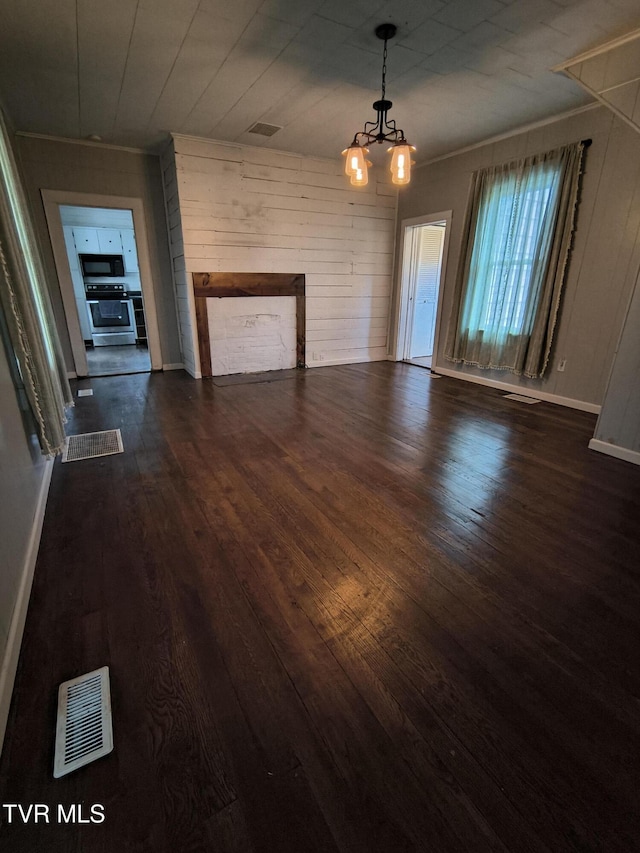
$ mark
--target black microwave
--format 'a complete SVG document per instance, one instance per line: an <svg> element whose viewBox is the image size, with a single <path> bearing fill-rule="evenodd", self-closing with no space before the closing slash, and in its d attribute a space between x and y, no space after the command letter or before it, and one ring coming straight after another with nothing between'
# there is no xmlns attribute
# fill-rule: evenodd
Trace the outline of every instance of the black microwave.
<svg viewBox="0 0 640 853"><path fill-rule="evenodd" d="M125 275L123 255L98 254L79 254L83 276L88 277L120 277Z"/></svg>

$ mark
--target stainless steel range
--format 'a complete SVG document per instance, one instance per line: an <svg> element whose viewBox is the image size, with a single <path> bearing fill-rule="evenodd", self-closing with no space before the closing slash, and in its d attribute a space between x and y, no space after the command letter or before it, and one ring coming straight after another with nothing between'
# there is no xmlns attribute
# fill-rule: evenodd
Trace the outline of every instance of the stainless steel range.
<svg viewBox="0 0 640 853"><path fill-rule="evenodd" d="M85 283L85 291L87 299L87 306L93 342L95 346L102 346L134 344L136 339L134 313L131 300L128 295L124 284L111 282L102 284Z"/></svg>

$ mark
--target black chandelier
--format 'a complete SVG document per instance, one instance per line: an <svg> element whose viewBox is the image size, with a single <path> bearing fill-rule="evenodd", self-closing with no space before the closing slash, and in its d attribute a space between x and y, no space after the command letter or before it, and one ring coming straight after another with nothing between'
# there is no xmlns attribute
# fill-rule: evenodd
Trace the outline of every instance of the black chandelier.
<svg viewBox="0 0 640 853"><path fill-rule="evenodd" d="M386 99L386 76L387 42L396 35L397 27L391 23L383 23L375 29L376 36L384 42L382 76L381 99L374 102L373 107L377 113L376 122L366 122L362 131L356 133L350 146L341 153L346 157L345 172L350 178L350 184L363 187L368 181L368 167L373 165L365 159L370 150L365 146L374 143L392 142L389 150L392 154L390 167L393 184L404 185L410 183L411 153L416 148L407 142L403 130L396 127L395 121L388 119L387 115L392 106L392 102Z"/></svg>

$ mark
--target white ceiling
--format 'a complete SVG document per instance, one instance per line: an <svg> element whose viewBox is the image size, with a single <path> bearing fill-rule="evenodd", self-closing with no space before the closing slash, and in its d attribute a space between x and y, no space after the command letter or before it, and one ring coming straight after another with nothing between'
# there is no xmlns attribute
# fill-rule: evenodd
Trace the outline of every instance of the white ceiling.
<svg viewBox="0 0 640 853"><path fill-rule="evenodd" d="M382 44L372 32L378 23L392 20L399 33L389 46L387 96L395 103L390 115L418 148L417 161L451 151L527 123L589 103L591 98L571 78L549 71L552 66L640 25L640 0L373 0L33 0L0 0L0 99L17 130L75 138L98 134L106 142L152 149L171 131L330 157L336 156L366 120L373 119L372 101L379 97ZM256 120L284 126L270 139L246 132Z"/></svg>

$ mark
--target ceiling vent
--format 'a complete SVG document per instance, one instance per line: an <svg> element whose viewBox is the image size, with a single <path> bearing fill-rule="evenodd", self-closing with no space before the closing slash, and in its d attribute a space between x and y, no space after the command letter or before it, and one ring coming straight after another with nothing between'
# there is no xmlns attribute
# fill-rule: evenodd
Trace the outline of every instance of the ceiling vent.
<svg viewBox="0 0 640 853"><path fill-rule="evenodd" d="M283 127L260 122L257 122L249 128L248 132L268 137L272 136Z"/></svg>

